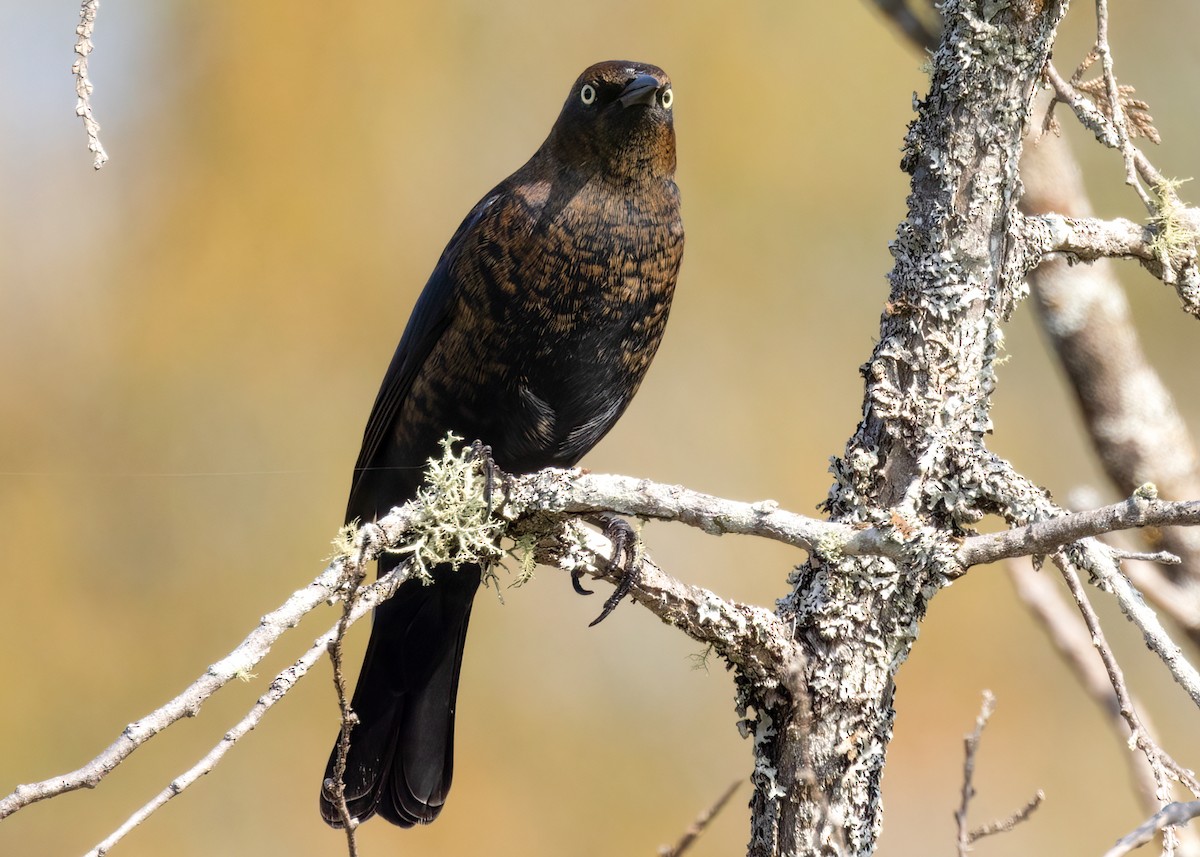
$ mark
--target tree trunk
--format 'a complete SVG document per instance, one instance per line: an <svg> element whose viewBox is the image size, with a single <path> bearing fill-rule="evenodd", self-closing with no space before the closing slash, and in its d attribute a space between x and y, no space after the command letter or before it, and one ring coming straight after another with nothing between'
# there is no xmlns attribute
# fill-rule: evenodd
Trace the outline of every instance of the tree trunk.
<svg viewBox="0 0 1200 857"><path fill-rule="evenodd" d="M756 755L751 854L756 857L833 852L870 854L881 826L880 782L893 726L894 675L909 654L930 597L945 584L946 554L954 539L985 514L996 513L1015 523L1027 501L1012 494L1034 490L985 449L1001 323L1026 291L1021 245L1011 237L1020 226L1018 165L1030 105L1067 3L951 1L944 6L945 34L933 61L931 87L906 138L902 167L913 176L907 214L892 245L891 295L881 322L879 341L863 371L866 384L863 419L834 470L828 508L833 521L886 528L905 549L902 563L875 557L840 557L835 544L816 551L794 578L795 589L780 605L780 617L793 623L797 657L781 669L778 686L739 685L742 703L751 709Z"/></svg>

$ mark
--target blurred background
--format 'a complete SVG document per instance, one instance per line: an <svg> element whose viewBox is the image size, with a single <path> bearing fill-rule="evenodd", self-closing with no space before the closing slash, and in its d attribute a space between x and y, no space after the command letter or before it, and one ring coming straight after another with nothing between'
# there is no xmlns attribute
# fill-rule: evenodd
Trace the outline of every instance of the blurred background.
<svg viewBox="0 0 1200 857"><path fill-rule="evenodd" d="M78 2L0 0L0 530L6 587L0 603L0 792L78 767L239 642L260 617L321 570L337 530L368 409L416 295L461 216L539 146L578 71L598 59L631 58L660 64L674 77L687 250L671 324L654 368L626 417L584 464L811 513L828 491L827 458L840 453L860 414L861 378L887 293L888 249L908 191L898 156L924 63L866 3L615 0L603 6L550 2L189 3L106 0L98 18L91 74L109 165L93 173L70 77ZM602 597L577 598L562 575L544 568L526 588L479 595L461 683L455 791L437 825L407 832L373 821L360 831L363 854L644 855L675 839L731 781L749 775L751 747L737 736L731 679L717 662L697 669L698 646L631 605L589 631ZM1015 600L1003 573L979 568L934 601L912 657L898 677L896 736L886 775L882 854L952 854L962 748L986 687L999 698L978 764L976 822L1007 814L1043 787L1048 803L1018 832L979 844L977 853L1096 853L1140 821L1118 742ZM118 855L344 854L344 838L318 821L316 795L339 715L324 663L208 776L127 838ZM29 807L0 825L0 854L72 855L87 850L222 737L272 678L338 616L328 607L288 635L249 683L229 688L129 760L97 789ZM994 448L1061 499L1083 485L1113 499L1087 449L1072 403L1026 304L1015 312L996 399ZM1194 50L1200 9L1192 0L1162 0L1150 7L1115 4L1111 23L1119 77L1148 100L1165 142L1150 155L1165 175L1188 176L1200 169L1200 60ZM801 553L652 523L643 536L663 568L726 596L770 606ZM1194 427L1200 423L1195 384L1200 338L1171 292L1130 264L1120 268L1148 349ZM1179 759L1197 765L1195 713L1119 617L1102 603L1131 681ZM1087 142L1063 112L1102 215L1143 216L1116 155ZM744 854L749 790L745 785L692 854ZM1070 70L1090 45L1091 7L1079 5L1054 54ZM368 629L358 626L349 658L356 666Z"/></svg>

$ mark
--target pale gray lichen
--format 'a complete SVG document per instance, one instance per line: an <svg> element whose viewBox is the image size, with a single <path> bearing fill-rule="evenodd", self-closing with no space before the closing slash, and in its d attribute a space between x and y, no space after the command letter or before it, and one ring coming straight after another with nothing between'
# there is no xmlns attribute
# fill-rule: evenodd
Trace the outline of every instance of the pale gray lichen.
<svg viewBox="0 0 1200 857"><path fill-rule="evenodd" d="M563 570L573 572L577 571L593 575L597 574L599 569L594 560L595 556L589 549L580 530L572 526L564 526L558 534L559 545L558 566Z"/></svg>
<svg viewBox="0 0 1200 857"><path fill-rule="evenodd" d="M424 481L415 498L420 507L413 524L413 538L387 549L389 553L408 555L412 561L412 576L426 583L432 583L431 567L448 563L455 570L465 563L477 563L484 567L486 573L504 555L497 542L505 527L504 522L493 516L487 492L487 478L482 472L478 456L469 447L455 449L462 438L449 433L441 442L443 453L441 459L429 459Z"/></svg>

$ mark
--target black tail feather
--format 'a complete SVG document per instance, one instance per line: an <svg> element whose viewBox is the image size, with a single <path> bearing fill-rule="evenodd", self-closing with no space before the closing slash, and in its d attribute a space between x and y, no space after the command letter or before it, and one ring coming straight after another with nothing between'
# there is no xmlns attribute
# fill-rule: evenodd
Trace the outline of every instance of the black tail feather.
<svg viewBox="0 0 1200 857"><path fill-rule="evenodd" d="M453 572L448 566L435 569L433 586L414 581L404 583L394 597L377 608L365 658L351 705L360 720L352 731L344 781L347 805L352 817L362 822L375 813L402 827L431 822L439 814L451 784L453 763L453 735L457 688L466 633L474 596L481 580L478 566L465 566ZM320 801L322 818L333 827L343 826L338 808L323 787ZM325 779L333 778L338 751L336 741L325 772Z"/></svg>

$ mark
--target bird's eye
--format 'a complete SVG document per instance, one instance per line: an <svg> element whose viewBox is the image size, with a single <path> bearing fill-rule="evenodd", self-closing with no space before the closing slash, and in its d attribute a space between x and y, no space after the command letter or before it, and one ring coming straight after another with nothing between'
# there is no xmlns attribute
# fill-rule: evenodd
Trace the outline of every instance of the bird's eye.
<svg viewBox="0 0 1200 857"><path fill-rule="evenodd" d="M672 89L668 88L661 93L661 103L664 109L669 110L671 109L673 102L673 93Z"/></svg>
<svg viewBox="0 0 1200 857"><path fill-rule="evenodd" d="M596 89L590 84L584 84L580 91L580 99L584 105L590 105L596 100Z"/></svg>

